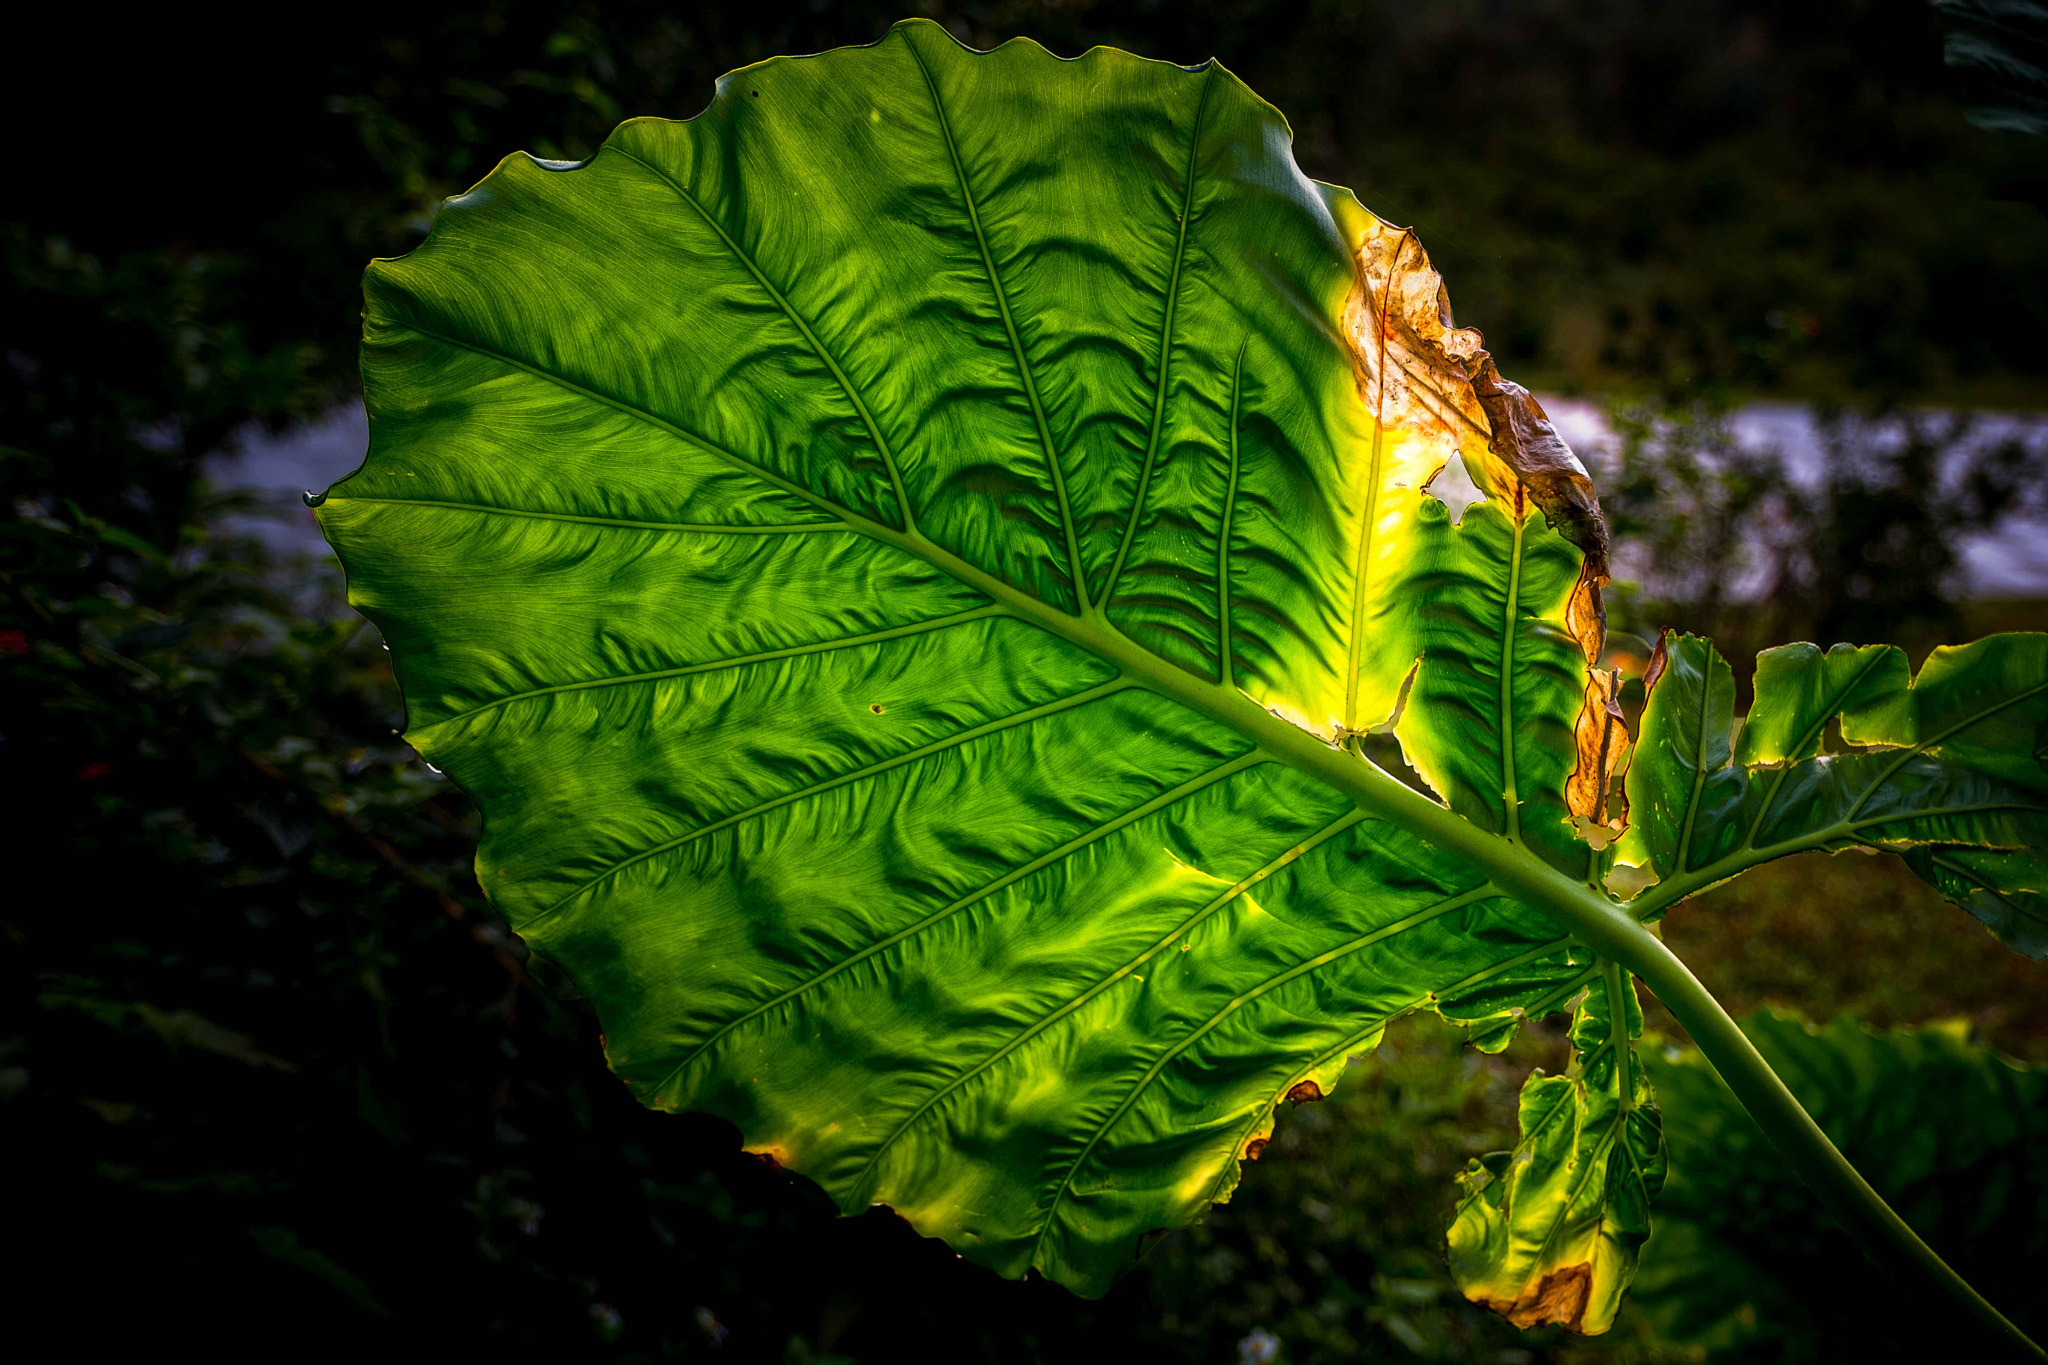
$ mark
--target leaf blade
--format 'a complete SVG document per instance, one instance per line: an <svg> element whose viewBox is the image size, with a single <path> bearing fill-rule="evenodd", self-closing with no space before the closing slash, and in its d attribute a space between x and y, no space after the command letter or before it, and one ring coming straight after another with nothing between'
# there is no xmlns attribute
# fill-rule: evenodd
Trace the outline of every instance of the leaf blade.
<svg viewBox="0 0 2048 1365"><path fill-rule="evenodd" d="M1294 169L1277 114L1216 67L1193 73L1104 51L1068 65L1026 44L973 55L916 23L871 48L739 72L697 121L630 123L578 170L513 160L445 211L423 248L370 274L365 353L373 454L320 508L362 606L390 635L419 749L475 792L488 813L479 879L537 951L565 964L602 1012L611 1064L650 1103L715 1111L854 1210L879 1197L983 1263L1100 1292L1150 1229L1188 1219L1227 1189L1277 1100L1307 1077L1322 1086L1396 1014L1435 1005L1499 1037L1585 964L1544 913L1499 894L1467 859L1356 808L1331 770L1329 739L1400 689L1401 595L1414 591L1416 489L1450 452L1493 441L1468 369L1478 336L1451 330L1420 245ZM1578 639L1565 605L1496 601L1496 638ZM1586 582L1583 555L1523 513L1514 537L1553 579ZM1475 723L1512 746L1512 667ZM1523 723L1579 704L1577 679ZM428 502L532 513L451 517Z"/></svg>

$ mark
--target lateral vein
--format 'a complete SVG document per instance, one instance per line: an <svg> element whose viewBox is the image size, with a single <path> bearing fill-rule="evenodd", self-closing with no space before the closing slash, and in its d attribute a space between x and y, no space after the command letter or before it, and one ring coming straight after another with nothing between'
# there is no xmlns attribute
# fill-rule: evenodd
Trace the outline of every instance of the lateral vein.
<svg viewBox="0 0 2048 1365"><path fill-rule="evenodd" d="M1675 856L1676 872L1682 874L1689 871L1689 850L1706 775L1706 746L1712 690L1712 670L1710 666L1702 671L1701 696L1695 744L1693 781L1678 849Z"/></svg>
<svg viewBox="0 0 2048 1365"><path fill-rule="evenodd" d="M1091 601L1067 488L1033 372L1014 321L1007 293L992 255L975 198L937 86L915 43L905 38L905 43L925 80L963 199L985 272L998 306L1005 330L1034 418L1044 457L1056 495L1066 545L1078 613L1089 612Z"/></svg>
<svg viewBox="0 0 2048 1365"><path fill-rule="evenodd" d="M886 937L838 961L809 978L725 1023L689 1054L655 1088L656 1094L733 1030L816 987L842 971L922 932L926 929L1025 878L1054 865L1131 824L1174 805L1199 791L1268 760L1256 749L1158 795L1014 869Z"/></svg>
<svg viewBox="0 0 2048 1365"><path fill-rule="evenodd" d="M1126 525L1099 599L1107 610L1126 562L1148 494L1163 429L1170 369L1171 350L1180 292L1180 280L1190 233L1201 129L1215 70L1213 62L1204 78L1190 137L1184 180L1183 203L1158 344L1158 377L1145 455Z"/></svg>
<svg viewBox="0 0 2048 1365"><path fill-rule="evenodd" d="M1073 1179L1098 1144L1131 1109L1168 1065L1239 1009L1294 980L1364 948L1478 901L1499 894L1489 882L1444 900L1404 918L1309 959L1241 993L1157 1059L1118 1106L1105 1119L1071 1163L1048 1205L1031 1260L1035 1265L1039 1246L1054 1221L1058 1206L1070 1190Z"/></svg>
<svg viewBox="0 0 2048 1365"><path fill-rule="evenodd" d="M605 869L538 913L534 919L545 918L630 867L760 815L810 797L866 779L1000 731L1030 723L1086 704L1135 685L1121 676L1059 700L994 720L920 747L769 800L639 852Z"/></svg>
<svg viewBox="0 0 2048 1365"><path fill-rule="evenodd" d="M1138 969L1277 870L1368 818L1364 812L1355 808L1283 852L1217 896L1143 952L1045 1016L972 1067L964 1071L932 1093L879 1143L853 1182L858 1187L887 1149L950 1093L993 1066L1047 1028L1135 973Z"/></svg>
<svg viewBox="0 0 2048 1365"><path fill-rule="evenodd" d="M1880 650L1857 672L1853 678L1824 705L1820 718L1802 733L1791 753L1798 754L1823 730L1840 705L1883 660L1886 655ZM1805 759L1789 758L1779 768L1760 808L1745 835L1743 847L1753 847L1756 836L1761 830L1790 771Z"/></svg>
<svg viewBox="0 0 2048 1365"><path fill-rule="evenodd" d="M1450 995L1469 988L1495 976L1569 946L1574 940L1561 938L1539 946L1516 957L1482 970L1439 992L1430 992L1389 1013L1316 1056L1306 1065L1291 1075L1275 1094L1275 1103L1297 1084L1336 1057L1346 1053L1385 1029L1389 1024L1426 1004L1432 996ZM1267 1105L1259 1105L1241 1132L1232 1150L1241 1153L1251 1133L1261 1125L1271 1111ZM1242 1161L1241 1156L1226 1164L1211 1192L1211 1203L1218 1197L1224 1180L1228 1179L1235 1161Z"/></svg>
<svg viewBox="0 0 2048 1365"><path fill-rule="evenodd" d="M1007 613L1008 609L1000 605L990 605L891 629L703 662L698 664L562 683L500 697L432 723L436 725L450 724L508 704L553 694L693 676L776 660L811 655L916 636Z"/></svg>
<svg viewBox="0 0 2048 1365"><path fill-rule="evenodd" d="M747 252L690 190L658 166L608 142L598 154L609 151L638 165L664 182L691 206L774 301L831 373L855 410L884 463L902 523L902 532L915 535L915 519L894 453L853 382L810 325Z"/></svg>
<svg viewBox="0 0 2048 1365"><path fill-rule="evenodd" d="M2000 711L2048 690L2048 682L2028 688L1978 711L1905 749L1859 796L1845 818L1851 821L1873 794L1901 767L1913 758L1931 749L1953 735L1996 714Z"/></svg>
<svg viewBox="0 0 2048 1365"><path fill-rule="evenodd" d="M321 498L321 506L352 502L467 512L488 516L551 521L624 529L706 535L784 535L814 533L842 533L855 529L843 522L734 524L726 523L678 523L595 516L432 499L383 497L341 494Z"/></svg>
<svg viewBox="0 0 2048 1365"><path fill-rule="evenodd" d="M1499 694L1501 766L1505 814L1505 831L1508 840L1518 842L1520 834L1519 799L1515 747L1517 738L1513 687L1527 509L1519 507L1514 532L1509 580L1507 587L1500 658ZM1519 488L1517 502L1521 501Z"/></svg>
<svg viewBox="0 0 2048 1365"><path fill-rule="evenodd" d="M1239 421L1243 366L1248 338L1240 344L1233 372L1228 437L1229 465L1225 496L1218 535L1218 683L1228 687L1235 686L1234 649L1231 621L1230 554L1234 520L1234 508L1240 476L1239 443Z"/></svg>
<svg viewBox="0 0 2048 1365"><path fill-rule="evenodd" d="M870 519L802 485L789 480L695 432L639 406L587 386L540 365L480 343L460 338L408 321L394 320L393 324L430 339L496 361L653 426L687 444L722 459L763 482L789 493L845 521L852 530L863 530L861 524Z"/></svg>
<svg viewBox="0 0 2048 1365"><path fill-rule="evenodd" d="M1347 648L1346 685L1343 725L1351 730L1360 728L1357 712L1367 590L1382 482L1385 401L1387 385L1387 318L1393 291L1393 272L1397 267L1401 249L1411 233L1404 229L1389 257L1389 278L1381 299L1377 317L1377 358L1374 403L1374 428L1364 512L1360 529L1354 580L1351 628Z"/></svg>

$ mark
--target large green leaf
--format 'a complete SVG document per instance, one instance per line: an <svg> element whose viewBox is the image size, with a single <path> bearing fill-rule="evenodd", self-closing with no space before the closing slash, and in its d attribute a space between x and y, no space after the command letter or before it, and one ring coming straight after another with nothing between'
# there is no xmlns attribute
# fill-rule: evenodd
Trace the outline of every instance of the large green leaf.
<svg viewBox="0 0 2048 1365"><path fill-rule="evenodd" d="M2048 953L2048 644L2048 634L2008 634L1934 651L1915 677L1897 647L1787 645L1759 655L1753 709L1734 739L1732 675L1710 644L1694 637L1666 636L1653 659L1639 754L1627 778L1633 827L1620 846L1623 860L1654 869L1664 882L1637 902L1645 914L1762 861L1809 849L1889 849L2012 946L2037 958ZM1852 752L1821 754L1830 723Z"/></svg>
<svg viewBox="0 0 2048 1365"><path fill-rule="evenodd" d="M1394 716L1407 753L1477 825L1573 867L1562 786L1596 621L1604 537L1585 477L1527 394L1499 379L1474 333L1451 329L1441 286L1415 239L1295 169L1281 118L1217 65L1185 70L1102 49L1065 63L1024 42L979 55L914 22L872 47L747 68L693 121L631 121L581 167L514 157L445 209L420 250L370 270L364 358L372 453L319 507L361 607L390 639L417 749L472 791L486 814L479 878L531 947L565 967L600 1011L612 1065L648 1103L724 1114L758 1150L814 1177L848 1212L882 1201L982 1263L1099 1292L1151 1230L1183 1223L1229 1192L1283 1095L1316 1095L1401 1012L1433 1006L1496 1039L1570 990L1593 959L1460 851L1461 829L1339 745ZM1455 526L1423 485L1457 453L1494 496Z"/></svg>

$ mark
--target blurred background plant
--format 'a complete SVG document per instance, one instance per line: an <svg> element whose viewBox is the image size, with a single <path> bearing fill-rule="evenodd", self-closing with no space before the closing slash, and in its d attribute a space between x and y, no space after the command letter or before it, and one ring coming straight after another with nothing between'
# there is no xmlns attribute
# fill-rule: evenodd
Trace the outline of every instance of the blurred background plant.
<svg viewBox="0 0 2048 1365"><path fill-rule="evenodd" d="M694 113L726 68L878 36L899 5L472 3L352 10L301 30L48 6L12 26L6 124L24 146L1 218L0 737L15 891L0 904L0 1119L18 1163L10 1310L79 1354L190 1342L226 1359L448 1348L514 1358L1057 1361L1119 1350L1185 1361L1819 1359L1847 1331L1871 1359L1919 1345L1839 1325L1886 1293L1751 1147L1745 1234L1838 1272L1828 1293L1750 1302L1777 1342L1683 1330L1655 1305L1596 1342L1517 1332L1457 1299L1440 1256L1454 1173L1475 1153L1511 1144L1514 1092L1529 1064L1562 1065L1561 1032L1541 1023L1500 1058L1461 1052L1447 1031L1411 1020L1325 1104L1290 1115L1230 1206L1164 1243L1104 1301L990 1279L881 1212L837 1221L816 1191L744 1156L717 1122L643 1113L607 1073L588 1011L535 979L471 878L474 810L408 750L385 655L295 521L222 471L328 428L357 396L353 352L361 264L415 243L440 197L473 183L503 151L586 156L621 115ZM1419 230L1509 374L1607 404L1599 466L1625 553L1615 622L1644 649L1663 623L1711 629L1732 656L1787 638L1897 640L1919 651L1989 629L2042 626L2039 600L1970 596L1969 535L2042 509L2042 423L1968 411L2036 406L2048 368L2048 145L2008 122L1966 120L1937 11L1914 0L1452 3L994 1L927 8L979 46L1024 32L1069 55L1099 41L1185 62L1216 54L1292 116L1303 164ZM2043 977L1885 859L1804 858L1681 906L1665 932L1732 1007L1778 1004L1890 1026L1953 1016L2011 1055L2048 1063ZM2038 1233L1941 1203L2023 1189L1926 1169L1911 1207L1975 1255L2038 1264ZM1916 1109L1958 1129L1995 1110L2018 1126L1968 1159L2039 1175L2040 1088L2014 1084L2004 1102ZM1810 458L1745 434L1756 399L1823 405ZM1714 1144L1735 1130L1680 1073L1666 1110Z"/></svg>
<svg viewBox="0 0 2048 1365"><path fill-rule="evenodd" d="M2016 524L2048 536L2048 427L1956 412L1818 407L1797 449L1742 436L1728 408L1702 401L1670 407L1624 400L1606 408L1614 439L1590 452L1618 548L1611 624L1639 641L1666 625L1713 637L1732 659L1790 640L1893 641L1919 656L1936 646L2001 629L2039 627L2039 609L2028 601L1973 596L1965 556L1973 536Z"/></svg>

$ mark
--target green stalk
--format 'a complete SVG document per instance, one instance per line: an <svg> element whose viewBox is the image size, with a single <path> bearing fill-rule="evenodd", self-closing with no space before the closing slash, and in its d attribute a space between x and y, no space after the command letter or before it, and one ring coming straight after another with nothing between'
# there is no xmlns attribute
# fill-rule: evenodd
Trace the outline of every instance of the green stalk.
<svg viewBox="0 0 2048 1365"><path fill-rule="evenodd" d="M1488 832L1402 783L1370 762L1268 712L1234 688L1187 672L1137 644L1112 625L1098 604L1073 615L1050 606L960 559L914 530L906 532L833 508L854 529L913 554L984 593L1016 616L1119 666L1126 680L1170 698L1253 739L1267 758L1305 771L1352 798L1358 806L1465 857L1499 889L1541 909L1597 953L1623 964L1655 992L1780 1153L1871 1258L1929 1278L1980 1324L2026 1359L2048 1362L2045 1353L1943 1261L1851 1166L1709 991L1631 910L1603 892L1554 870L1518 840ZM1678 886L1658 888L1675 900ZM1714 877L1719 865L1693 879Z"/></svg>
<svg viewBox="0 0 2048 1365"><path fill-rule="evenodd" d="M2048 1362L2048 1354L1994 1307L1919 1237L1843 1156L1713 996L1661 941L1644 931L1641 953L1627 963L1658 995L1779 1152L1872 1258L1933 1279L1977 1321L2026 1359Z"/></svg>

